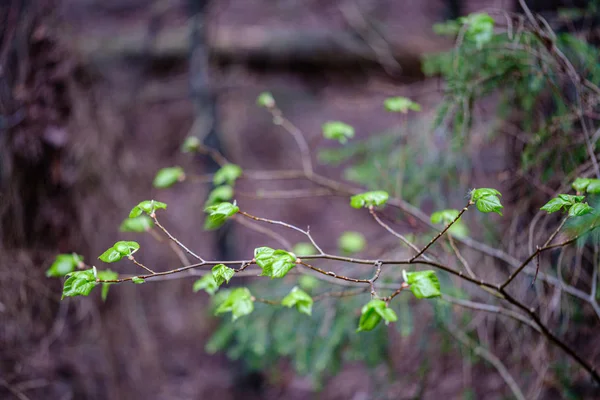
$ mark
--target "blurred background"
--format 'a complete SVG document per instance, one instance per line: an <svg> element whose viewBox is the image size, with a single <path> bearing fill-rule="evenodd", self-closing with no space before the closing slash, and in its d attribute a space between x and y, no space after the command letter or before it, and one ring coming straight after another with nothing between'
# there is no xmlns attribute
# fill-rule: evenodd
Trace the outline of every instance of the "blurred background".
<svg viewBox="0 0 600 400"><path fill-rule="evenodd" d="M229 317L213 318L209 295L192 292L193 275L142 285L113 285L105 303L96 292L89 297L60 300L62 280L44 275L57 253L78 252L90 264L117 240L136 240L141 244L140 259L155 270L173 269L181 262L167 242L148 235L119 232L119 225L138 201L154 198L170 205L161 218L170 231L206 259L241 259L258 246L277 246L273 239L243 225L229 224L214 233L203 230L203 208L212 185L204 178L219 168L208 156L180 152L185 137L194 136L246 170L269 171L300 169L302 164L295 142L255 100L260 92L270 91L285 116L299 128L310 145L316 170L324 176L369 189L381 189L420 208L426 216L439 209L464 207L469 187L496 187L504 193L505 217L470 214L463 219L472 236L519 259L526 257L529 237L542 243L559 219L541 219L536 210L558 191L567 192L574 176L594 177L594 168L585 150L584 127L569 119L575 91L525 51L516 55L509 45L492 52L476 49L460 63L461 78L448 73L444 56L455 44L454 37L435 34L433 26L475 12L488 11L501 26L522 10L517 0L4 0L0 7L0 398L33 399L438 399L501 399L514 397L496 366L480 354L493 351L528 399L593 399L600 394L585 372L531 329L495 314L399 296L394 303L400 323L360 335L355 333L358 311L369 295L322 302L311 318L260 304L252 315L232 324ZM398 241L373 222L367 211L348 208L348 197L320 195L308 181L239 181L235 198L245 212L310 228L318 243L329 252L344 251L338 239L345 232L359 231L367 244L355 252L365 257L406 256ZM590 362L600 366L599 323L595 293L587 298L597 265L598 245L591 244L548 257L547 277L533 284L531 275L517 283L513 293L539 309L545 322ZM530 11L541 13L560 36L564 51L581 74L598 85L599 8L596 1L529 0ZM463 249L473 268L495 282L507 276L509 268L488 255ZM431 235L431 230L406 213L387 208L383 217L406 235ZM356 136L346 147L322 139L321 125L334 119L354 126ZM277 299L296 284L293 278L281 284L243 278L232 283ZM158 169L177 165L183 167L190 179L162 192L151 185ZM493 298L442 274L442 292L456 298L494 302ZM390 96L405 96L421 105L421 113L387 113L382 103ZM585 110L592 134L597 130L597 102ZM110 268L124 274L136 274L136 267L123 262ZM585 302L564 292L565 284L586 295ZM281 231L293 245L307 238ZM308 195L277 195L288 190L305 190ZM389 282L398 282L399 275L388 275Z"/></svg>

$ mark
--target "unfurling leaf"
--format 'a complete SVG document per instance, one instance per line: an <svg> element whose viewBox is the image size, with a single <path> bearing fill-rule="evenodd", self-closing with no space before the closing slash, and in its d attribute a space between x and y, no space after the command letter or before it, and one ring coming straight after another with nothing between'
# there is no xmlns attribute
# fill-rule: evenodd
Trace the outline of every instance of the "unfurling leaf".
<svg viewBox="0 0 600 400"><path fill-rule="evenodd" d="M388 308L386 304L383 300L373 299L364 306L361 311L361 316L359 322L358 332L363 331L369 331L375 328L383 318L387 326L390 322L396 322L398 318L396 314L392 309Z"/></svg>
<svg viewBox="0 0 600 400"><path fill-rule="evenodd" d="M366 241L364 237L361 233L348 231L343 233L340 237L338 241L338 245L341 250L345 253L350 254L359 252L363 250L366 244Z"/></svg>
<svg viewBox="0 0 600 400"><path fill-rule="evenodd" d="M208 214L208 217L205 224L205 229L215 229L219 227L230 217L234 215L239 211L239 207L227 202L223 202L217 205L207 207L204 211Z"/></svg>
<svg viewBox="0 0 600 400"><path fill-rule="evenodd" d="M141 284L145 283L145 279L138 276L135 276L131 279L133 283L137 284Z"/></svg>
<svg viewBox="0 0 600 400"><path fill-rule="evenodd" d="M586 203L582 203L585 197L585 196L563 194L559 194L558 196L550 200L543 206L540 209L549 213L553 213L557 211L563 211L568 212L568 216L571 217L585 215L593 212L593 208ZM577 187L584 187L589 190L591 183L589 182L585 185L580 181Z"/></svg>
<svg viewBox="0 0 600 400"><path fill-rule="evenodd" d="M254 305L251 293L247 288L236 288L230 292L228 296L217 308L215 312L216 315L228 312L231 312L233 321L237 320L238 318L251 313L254 309Z"/></svg>
<svg viewBox="0 0 600 400"><path fill-rule="evenodd" d="M336 140L340 143L343 144L347 143L348 139L354 137L355 131L353 127L349 125L339 121L329 121L322 125L323 136L328 139L332 140Z"/></svg>
<svg viewBox="0 0 600 400"><path fill-rule="evenodd" d="M277 250L267 247L262 247L254 249L254 255L257 265L263 269L261 276L269 276L272 278L282 278L295 266L296 256L292 253L282 250Z"/></svg>
<svg viewBox="0 0 600 400"><path fill-rule="evenodd" d="M309 295L301 289L295 286L288 295L282 299L281 305L289 308L295 306L299 312L309 315L311 315L312 311L313 300L310 295Z"/></svg>
<svg viewBox="0 0 600 400"><path fill-rule="evenodd" d="M269 92L262 92L257 98L257 103L260 107L271 108L275 106L275 101L271 93Z"/></svg>
<svg viewBox="0 0 600 400"><path fill-rule="evenodd" d="M121 224L119 230L122 232L144 232L149 230L155 225L152 219L146 215L141 215L134 218L126 218Z"/></svg>
<svg viewBox="0 0 600 400"><path fill-rule="evenodd" d="M232 164L226 164L220 168L215 174L213 178L213 183L216 185L229 184L227 185L233 186L235 182L242 174L242 169L238 165Z"/></svg>
<svg viewBox="0 0 600 400"><path fill-rule="evenodd" d="M59 277L64 276L74 271L83 261L83 256L73 253L71 254L60 254L56 257L54 262L46 272L46 277Z"/></svg>
<svg viewBox="0 0 600 400"><path fill-rule="evenodd" d="M135 218L145 213L151 216L156 210L161 209L166 209L167 205L161 202L153 200L147 200L141 202L136 206L132 209L129 215L129 218Z"/></svg>
<svg viewBox="0 0 600 400"><path fill-rule="evenodd" d="M471 201L474 202L478 210L485 213L493 212L497 213L502 216L502 211L503 207L500 201L499 197L501 194L498 190L490 188L481 188L479 189L475 189L471 191Z"/></svg>
<svg viewBox="0 0 600 400"><path fill-rule="evenodd" d="M373 206L380 206L386 204L389 197L388 193L384 191L371 191L352 196L350 203L351 207L355 208L359 208Z"/></svg>
<svg viewBox="0 0 600 400"><path fill-rule="evenodd" d="M77 271L67 274L67 279L64 284L61 300L66 297L87 296L97 284L93 269L89 269L82 271Z"/></svg>
<svg viewBox="0 0 600 400"><path fill-rule="evenodd" d="M193 136L188 136L184 141L181 147L181 151L185 153L193 152L198 150L200 146L200 141L197 137Z"/></svg>
<svg viewBox="0 0 600 400"><path fill-rule="evenodd" d="M593 213L594 209L586 203L577 203L570 207L568 215L571 217L582 216L588 214Z"/></svg>
<svg viewBox="0 0 600 400"><path fill-rule="evenodd" d="M221 286L225 282L229 283L230 279L234 276L235 272L234 270L228 267L223 264L217 264L212 269L212 274L218 286Z"/></svg>
<svg viewBox="0 0 600 400"><path fill-rule="evenodd" d="M406 282L410 285L410 289L416 298L432 298L441 296L440 284L435 272L431 270L425 270L427 271L405 272Z"/></svg>
<svg viewBox="0 0 600 400"><path fill-rule="evenodd" d="M198 292L200 290L205 290L210 296L214 295L217 291L219 287L212 273L211 274L207 274L202 277L194 282L193 289L194 292Z"/></svg>
<svg viewBox="0 0 600 400"><path fill-rule="evenodd" d="M185 178L185 174L184 170L180 167L176 166L177 167L170 167L159 170L153 181L153 186L157 188L167 188L178 182L182 182Z"/></svg>
<svg viewBox="0 0 600 400"><path fill-rule="evenodd" d="M405 97L393 97L387 98L384 102L384 106L387 111L394 112L406 113L410 110L418 112L421 111L421 106L417 103Z"/></svg>

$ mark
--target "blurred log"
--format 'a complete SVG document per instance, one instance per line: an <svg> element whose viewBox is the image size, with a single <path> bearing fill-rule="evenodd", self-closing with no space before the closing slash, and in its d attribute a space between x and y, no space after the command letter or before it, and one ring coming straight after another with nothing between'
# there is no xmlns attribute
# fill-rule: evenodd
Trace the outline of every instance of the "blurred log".
<svg viewBox="0 0 600 400"><path fill-rule="evenodd" d="M207 45L209 53L215 61L225 63L255 63L263 65L280 66L309 65L323 67L344 68L360 65L379 65L375 50L351 31L341 31L286 29L255 27L220 27L209 34ZM124 58L151 57L156 59L187 58L189 54L189 27L168 28L158 32L151 47L147 47L147 29L142 27L110 36L93 36L87 35L78 41L77 46L85 59L94 62L100 62L116 58ZM446 47L446 43L438 38L428 38L421 36L408 36L404 34L396 36L401 38L390 43L390 55L401 64L403 76L420 75L421 58L423 54L439 51Z"/></svg>

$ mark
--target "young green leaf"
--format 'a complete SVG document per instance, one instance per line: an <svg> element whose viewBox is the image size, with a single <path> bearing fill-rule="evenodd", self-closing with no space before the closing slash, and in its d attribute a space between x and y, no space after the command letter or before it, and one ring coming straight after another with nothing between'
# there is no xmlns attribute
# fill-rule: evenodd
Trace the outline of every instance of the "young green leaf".
<svg viewBox="0 0 600 400"><path fill-rule="evenodd" d="M226 220L228 218L234 215L239 211L239 207L227 202L223 202L217 205L207 207L204 211L209 215L205 224L205 229L215 229L221 226Z"/></svg>
<svg viewBox="0 0 600 400"><path fill-rule="evenodd" d="M363 250L366 244L366 241L364 237L361 233L348 231L343 233L340 237L338 241L338 245L341 250L345 253L350 254L359 252Z"/></svg>
<svg viewBox="0 0 600 400"><path fill-rule="evenodd" d="M549 201L543 206L539 209L549 213L553 213L557 211L559 211L564 207L568 207L570 206L569 202L559 198L554 198Z"/></svg>
<svg viewBox="0 0 600 400"><path fill-rule="evenodd" d="M153 184L154 188L167 188L178 182L182 182L185 178L185 174L184 170L180 167L176 166L177 167L170 167L159 170L154 179Z"/></svg>
<svg viewBox="0 0 600 400"><path fill-rule="evenodd" d="M329 121L322 125L323 136L328 139L332 140L336 140L340 143L343 144L347 143L348 139L354 137L355 131L353 127L349 125L339 121Z"/></svg>
<svg viewBox="0 0 600 400"><path fill-rule="evenodd" d="M139 216L144 212L149 215L153 214L156 210L161 209L166 209L167 205L161 202L153 200L148 200L140 202L137 206L132 209L129 215L129 218L135 218Z"/></svg>
<svg viewBox="0 0 600 400"><path fill-rule="evenodd" d="M207 274L202 277L194 282L193 289L194 292L198 292L200 290L205 290L210 296L214 295L217 291L219 287L212 273L211 274Z"/></svg>
<svg viewBox="0 0 600 400"><path fill-rule="evenodd" d="M117 251L123 256L130 256L132 255L139 250L140 246L137 242L133 241L118 241L120 242L116 242L113 246L113 249Z"/></svg>
<svg viewBox="0 0 600 400"><path fill-rule="evenodd" d="M221 286L225 282L229 283L230 279L234 276L235 272L234 270L228 267L223 264L217 264L212 269L212 274L218 286Z"/></svg>
<svg viewBox="0 0 600 400"><path fill-rule="evenodd" d="M271 93L269 92L262 92L257 98L257 103L260 107L271 108L275 106L275 101Z"/></svg>
<svg viewBox="0 0 600 400"><path fill-rule="evenodd" d="M234 192L232 187L227 185L223 185L215 188L209 194L208 198L206 202L205 207L216 205L223 202L226 202L232 199Z"/></svg>
<svg viewBox="0 0 600 400"><path fill-rule="evenodd" d="M266 247L255 248L254 255L257 265L263 269L261 276L269 276L272 278L282 278L295 266L296 256L293 254L283 250L276 250Z"/></svg>
<svg viewBox="0 0 600 400"><path fill-rule="evenodd" d="M394 112L406 113L410 110L418 112L421 111L421 106L417 103L405 97L393 97L387 98L384 102L384 106L387 111Z"/></svg>
<svg viewBox="0 0 600 400"><path fill-rule="evenodd" d="M113 247L112 247L108 249L98 257L101 261L108 263L111 263L116 262L122 259L123 258L123 254L122 254Z"/></svg>
<svg viewBox="0 0 600 400"><path fill-rule="evenodd" d="M442 223L446 225L450 223L456 219L459 215L459 211L455 209L448 209L435 212L430 216L431 223L436 224Z"/></svg>
<svg viewBox="0 0 600 400"><path fill-rule="evenodd" d="M388 193L384 191L371 191L352 196L350 203L351 207L355 208L359 208L373 206L380 206L386 204L389 197Z"/></svg>
<svg viewBox="0 0 600 400"><path fill-rule="evenodd" d="M479 189L475 189L471 191L471 201L474 202L478 210L485 213L493 212L497 213L502 216L502 211L503 207L498 196L502 196L498 190L490 188L481 188Z"/></svg>
<svg viewBox="0 0 600 400"><path fill-rule="evenodd" d="M64 284L61 300L67 297L84 296L88 296L89 294L97 284L93 268L88 270L72 272L66 275L68 277Z"/></svg>
<svg viewBox="0 0 600 400"><path fill-rule="evenodd" d="M395 312L387 307L386 303L382 300L377 299L373 299L364 306L361 311L361 317L359 321L359 326L357 330L358 332L363 331L369 331L375 328L383 318L387 326L391 322L396 322L398 318Z"/></svg>
<svg viewBox="0 0 600 400"><path fill-rule="evenodd" d="M232 164L226 164L220 168L215 174L213 178L213 183L216 185L221 185L226 183L231 186L233 186L235 182L242 174L242 169L238 165Z"/></svg>
<svg viewBox="0 0 600 400"><path fill-rule="evenodd" d="M297 310L302 313L306 314L310 316L312 312L313 298L305 292L296 286L295 286L287 296L283 298L281 304L286 307L290 308L296 306Z"/></svg>
<svg viewBox="0 0 600 400"><path fill-rule="evenodd" d="M114 280L118 279L118 273L115 272L108 269L109 270L101 270L97 271L97 278L100 280ZM107 296L109 289L109 288L112 283L108 282L102 282L102 284L101 297L103 301L106 301Z"/></svg>
<svg viewBox="0 0 600 400"><path fill-rule="evenodd" d="M410 284L410 289L416 298L432 298L441 296L440 284L435 272L431 270L425 270L427 271L407 272L405 274L406 283Z"/></svg>
<svg viewBox="0 0 600 400"><path fill-rule="evenodd" d="M592 194L599 194L600 192L600 179L589 179L589 183L586 189L587 189L587 193Z"/></svg>
<svg viewBox="0 0 600 400"><path fill-rule="evenodd" d="M300 242L293 246L293 253L299 256L312 255L317 253L317 251L315 247L310 243L306 242Z"/></svg>
<svg viewBox="0 0 600 400"><path fill-rule="evenodd" d="M200 146L200 141L197 137L193 136L188 136L184 141L181 147L181 151L185 153L194 152L198 150Z"/></svg>
<svg viewBox="0 0 600 400"><path fill-rule="evenodd" d="M138 276L135 276L131 279L133 283L137 284L141 284L145 283L145 279Z"/></svg>
<svg viewBox="0 0 600 400"><path fill-rule="evenodd" d="M46 277L59 277L64 276L74 271L83 261L83 257L77 254L74 253L70 254L60 254L56 257L54 262L46 272Z"/></svg>
<svg viewBox="0 0 600 400"><path fill-rule="evenodd" d="M154 222L149 216L145 215L141 215L134 218L126 218L121 224L119 230L122 232L143 232L148 231L154 226Z"/></svg>
<svg viewBox="0 0 600 400"><path fill-rule="evenodd" d="M247 288L236 288L230 292L228 298L217 307L215 314L217 315L228 312L232 312L232 320L234 321L243 316L251 313L254 309L254 305L252 296L250 292Z"/></svg>
<svg viewBox="0 0 600 400"><path fill-rule="evenodd" d="M573 189L581 193L585 193L587 188L590 183L591 179L578 177L579 178L576 178L572 185Z"/></svg>
<svg viewBox="0 0 600 400"><path fill-rule="evenodd" d="M582 216L588 214L593 213L594 209L586 203L576 203L570 207L568 215L569 217Z"/></svg>

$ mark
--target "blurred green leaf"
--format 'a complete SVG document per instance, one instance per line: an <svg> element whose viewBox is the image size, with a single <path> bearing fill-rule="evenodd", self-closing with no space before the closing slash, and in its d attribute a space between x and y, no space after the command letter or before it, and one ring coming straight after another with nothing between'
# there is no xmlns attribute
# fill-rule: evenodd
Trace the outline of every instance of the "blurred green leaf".
<svg viewBox="0 0 600 400"><path fill-rule="evenodd" d="M365 237L359 232L355 232L349 231L343 233L338 240L338 245L340 249L344 252L349 254L356 253L361 251L365 248L366 242Z"/></svg>
<svg viewBox="0 0 600 400"><path fill-rule="evenodd" d="M114 280L118 279L118 273L114 272L109 269L105 270L101 270L97 271L97 278L100 280ZM101 297L103 301L107 301L106 300L110 285L114 283L107 283L103 282L102 284Z"/></svg>
<svg viewBox="0 0 600 400"><path fill-rule="evenodd" d="M269 92L262 92L257 98L257 103L260 107L271 108L275 106L275 101L271 93Z"/></svg>
<svg viewBox="0 0 600 400"><path fill-rule="evenodd" d="M157 210L162 209L166 209L167 205L161 202L153 200L147 200L141 202L131 210L130 215L129 213L129 218L135 218L139 216L144 212L150 215Z"/></svg>
<svg viewBox="0 0 600 400"><path fill-rule="evenodd" d="M250 291L246 288L237 288L232 290L226 300L217 307L215 314L220 314L228 312L232 312L232 320L234 321L243 316L251 313L254 309L254 305Z"/></svg>
<svg viewBox="0 0 600 400"><path fill-rule="evenodd" d="M286 307L290 308L296 306L297 310L302 313L306 314L310 316L312 313L313 298L305 292L296 286L295 286L287 296L283 298L281 304Z"/></svg>
<svg viewBox="0 0 600 400"><path fill-rule="evenodd" d="M214 295L217 291L219 287L212 273L211 274L207 274L202 277L194 282L193 289L194 292L198 292L200 290L205 290L210 296Z"/></svg>
<svg viewBox="0 0 600 400"><path fill-rule="evenodd" d="M153 186L157 188L167 188L178 182L182 182L185 178L185 172L181 167L177 166L175 167L170 167L159 170L155 177L153 182Z"/></svg>
<svg viewBox="0 0 600 400"><path fill-rule="evenodd" d="M235 182L242 174L242 169L238 165L232 164L226 164L220 168L215 174L213 178L213 183L216 185L221 185L226 183L231 186L233 186Z"/></svg>
<svg viewBox="0 0 600 400"><path fill-rule="evenodd" d="M447 209L445 210L437 211L432 214L430 219L432 224L438 224L442 223L446 225L450 223L456 219L459 215L459 211L455 209Z"/></svg>
<svg viewBox="0 0 600 400"><path fill-rule="evenodd" d="M229 283L230 279L234 276L235 272L234 270L230 268L223 264L217 264L212 269L212 275L214 279L218 286L221 286L225 282Z"/></svg>
<svg viewBox="0 0 600 400"><path fill-rule="evenodd" d="M46 272L46 277L60 277L64 276L73 271L83 262L83 256L73 253L71 254L61 254L57 255L54 262Z"/></svg>
<svg viewBox="0 0 600 400"><path fill-rule="evenodd" d="M154 222L149 216L145 215L141 215L134 218L126 218L121 224L119 230L122 232L144 232L150 230L154 226Z"/></svg>
<svg viewBox="0 0 600 400"><path fill-rule="evenodd" d="M593 213L593 208L586 203L576 203L570 207L568 215L570 216L568 217L582 216L588 214Z"/></svg>
<svg viewBox="0 0 600 400"><path fill-rule="evenodd" d="M233 197L234 192L232 187L227 185L223 185L215 188L210 192L207 200L205 206L206 207L212 206L217 204L231 200Z"/></svg>
<svg viewBox="0 0 600 400"><path fill-rule="evenodd" d="M181 147L181 151L185 153L194 152L198 150L200 146L200 141L197 137L193 136L188 136L184 141Z"/></svg>
<svg viewBox="0 0 600 400"><path fill-rule="evenodd" d="M340 143L343 144L347 143L348 139L354 137L355 131L353 127L349 125L339 121L329 121L322 125L323 136L328 139L332 140L336 140Z"/></svg>
<svg viewBox="0 0 600 400"><path fill-rule="evenodd" d="M292 250L294 254L298 256L313 255L317 253L317 251L315 247L310 243L306 242L300 242L296 244L295 244Z"/></svg>
<svg viewBox="0 0 600 400"><path fill-rule="evenodd" d="M227 202L223 202L217 205L207 207L204 211L208 214L207 223L205 225L205 229L215 229L221 226L226 220L228 218L234 215L239 211L239 207Z"/></svg>
<svg viewBox="0 0 600 400"><path fill-rule="evenodd" d="M371 191L352 196L350 203L351 207L355 208L359 208L373 206L380 206L386 204L389 197L388 193L384 191Z"/></svg>
<svg viewBox="0 0 600 400"><path fill-rule="evenodd" d="M390 322L396 322L398 318L396 314L392 309L388 308L386 304L383 300L373 299L366 304L362 309L357 332L373 330L383 318L387 326Z"/></svg>
<svg viewBox="0 0 600 400"><path fill-rule="evenodd" d="M132 282L136 284L141 284L145 283L145 279L137 276L133 276L135 277L132 277Z"/></svg>
<svg viewBox="0 0 600 400"><path fill-rule="evenodd" d="M384 102L384 106L387 111L394 112L406 113L410 110L418 112L421 111L421 106L417 103L405 97L389 97Z"/></svg>

